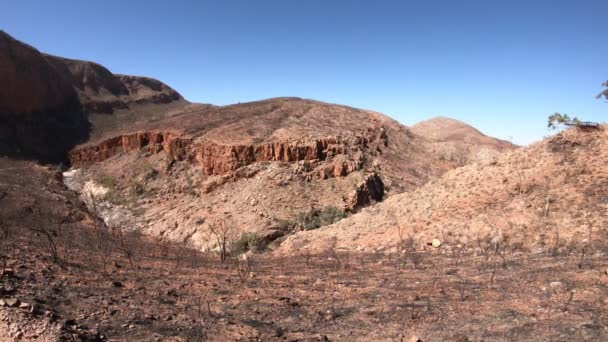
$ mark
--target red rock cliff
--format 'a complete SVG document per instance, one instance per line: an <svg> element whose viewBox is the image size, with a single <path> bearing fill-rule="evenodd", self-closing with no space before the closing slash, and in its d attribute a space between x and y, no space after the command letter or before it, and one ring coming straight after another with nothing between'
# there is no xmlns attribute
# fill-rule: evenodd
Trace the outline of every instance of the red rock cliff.
<svg viewBox="0 0 608 342"><path fill-rule="evenodd" d="M230 173L243 166L262 161L296 162L301 161L315 161L316 164L329 158L335 159L326 168L321 170L319 176L323 178L345 176L362 166L361 146L357 145L351 146L333 137L305 140L271 142L263 144L239 145L224 145L209 141L195 142L175 132L137 132L104 140L96 144L87 145L72 150L69 155L72 165L78 165L103 161L115 155L132 151L143 150L152 153L158 153L164 151L171 158L177 160L188 160L200 166L206 175L217 175ZM361 144L367 139L358 139L354 142ZM345 158L348 153L353 152L353 158Z"/></svg>

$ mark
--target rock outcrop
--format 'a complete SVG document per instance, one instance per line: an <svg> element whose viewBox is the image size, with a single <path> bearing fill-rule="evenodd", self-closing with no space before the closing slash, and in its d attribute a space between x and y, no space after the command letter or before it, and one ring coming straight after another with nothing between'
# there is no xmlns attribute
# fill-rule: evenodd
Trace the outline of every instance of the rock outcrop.
<svg viewBox="0 0 608 342"><path fill-rule="evenodd" d="M69 154L70 162L74 165L80 165L103 161L118 154L134 151L143 151L154 154L164 151L171 160L187 160L199 166L205 175L222 175L231 173L244 166L265 161L292 163L303 161L300 170L304 172L319 169L314 175L322 179L345 176L363 167L363 159L361 151L368 143L368 139L362 138L354 139L355 146L334 137L330 137L310 140L278 141L261 144L241 145L226 145L208 141L195 142L179 132L165 132L149 131L123 135L104 140L95 144L89 144L72 150Z"/></svg>
<svg viewBox="0 0 608 342"><path fill-rule="evenodd" d="M379 176L375 173L367 175L363 181L359 184L357 188L351 196L345 199L346 205L346 209L350 211L355 212L361 208L383 200L384 194L384 184Z"/></svg>

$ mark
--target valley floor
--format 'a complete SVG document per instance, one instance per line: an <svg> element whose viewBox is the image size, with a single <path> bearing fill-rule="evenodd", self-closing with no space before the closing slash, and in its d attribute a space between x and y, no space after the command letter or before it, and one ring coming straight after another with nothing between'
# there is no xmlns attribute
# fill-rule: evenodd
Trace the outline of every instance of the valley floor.
<svg viewBox="0 0 608 342"><path fill-rule="evenodd" d="M544 340L561 341L606 340L608 336L608 259L598 255L535 255L527 254L509 255L453 253L446 255L438 250L397 254L377 254L335 253L278 258L267 255L252 255L245 259L230 259L221 264L216 255L202 254L173 245L143 242L134 247L133 269L129 259L116 252L100 260L94 254L74 252L60 268L46 256L23 243L8 260L7 268L0 282L0 298L5 302L0 314L21 317L7 332L16 340L55 340L51 331L61 330L61 340L165 341L414 341L457 341ZM24 308L6 306L11 298L31 305Z"/></svg>

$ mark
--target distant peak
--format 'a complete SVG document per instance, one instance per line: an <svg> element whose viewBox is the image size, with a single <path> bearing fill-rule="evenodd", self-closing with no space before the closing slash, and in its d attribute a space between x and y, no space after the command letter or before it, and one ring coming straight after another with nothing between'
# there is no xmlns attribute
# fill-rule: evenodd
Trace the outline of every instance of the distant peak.
<svg viewBox="0 0 608 342"><path fill-rule="evenodd" d="M443 116L438 116L433 118L420 122L412 126L411 129L414 133L432 140L445 142L449 141L458 142L463 142L478 145L488 145L500 147L510 147L513 145L505 141L487 136L474 127L466 123L459 120Z"/></svg>

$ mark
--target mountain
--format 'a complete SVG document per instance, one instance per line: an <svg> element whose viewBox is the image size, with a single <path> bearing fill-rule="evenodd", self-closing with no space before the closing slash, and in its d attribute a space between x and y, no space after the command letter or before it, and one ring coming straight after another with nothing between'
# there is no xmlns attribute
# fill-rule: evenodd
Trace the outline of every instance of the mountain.
<svg viewBox="0 0 608 342"><path fill-rule="evenodd" d="M600 319L607 303L606 242L608 175L608 127L571 128L534 145L521 148L487 136L465 123L446 118L432 119L409 128L377 112L289 96L226 106L190 103L162 82L144 77L116 75L99 64L46 55L0 31L0 156L0 185L0 341L200 341L337 341L606 340L606 323ZM32 160L55 163L44 166ZM58 162L69 163L67 172Z"/></svg>
<svg viewBox="0 0 608 342"><path fill-rule="evenodd" d="M411 131L432 141L433 149L434 153L440 155L444 159L464 165L472 162L491 159L502 152L516 148L516 146L509 142L491 137L485 135L470 125L454 119L443 117L437 117L416 124L411 127Z"/></svg>
<svg viewBox="0 0 608 342"><path fill-rule="evenodd" d="M126 121L144 108L163 113L174 107L183 107L188 104L177 92L161 82L150 78L113 74L102 66L92 62L74 60L42 54L34 48L13 38L4 31L0 31L0 75L5 85L0 91L0 133L0 154L17 157L30 157L43 161L57 162L66 160L67 151L77 144L86 141L91 135L107 126L116 126ZM108 115L122 109L122 115ZM98 120L104 124L98 125Z"/></svg>
<svg viewBox="0 0 608 342"><path fill-rule="evenodd" d="M4 85L0 88L0 146L0 155L33 157L46 161L54 161L65 160L65 154L73 146L87 138L88 134L88 123L85 115L81 110L78 95L70 83L35 49L14 39L0 30L0 77Z"/></svg>
<svg viewBox="0 0 608 342"><path fill-rule="evenodd" d="M87 112L92 113L112 114L114 110L128 108L130 104L139 104L148 103L165 104L175 101L182 100L182 96L170 87L159 81L152 78L114 74L104 67L93 62L70 59L48 55L43 56L73 87L78 93L82 105Z"/></svg>
<svg viewBox="0 0 608 342"><path fill-rule="evenodd" d="M340 248L351 250L391 250L398 246L399 241L411 238L418 247L438 238L448 249L463 246L474 249L481 243L491 240L494 244L504 242L524 250L539 251L587 243L591 246L605 239L606 205L604 195L608 189L608 184L605 180L608 175L608 138L606 127L596 130L586 130L574 128L527 147L505 153L490 161L476 163L455 169L413 191L390 197L385 201L337 223L314 231L300 232L290 238L280 247L286 252Z"/></svg>
<svg viewBox="0 0 608 342"><path fill-rule="evenodd" d="M3 73L9 81L9 91L2 96L2 116L13 119L3 122L0 127L6 133L3 143L4 154L57 161L66 159L76 170L68 174L68 183L86 199L86 185L93 183L105 194L98 199L100 213L111 227L123 226L155 236L188 243L201 248L212 248L217 243L209 233L218 220L229 220L234 227L237 238L244 233L253 234L268 242L297 231L329 224L393 195L412 190L450 170L478 159L481 149L491 156L513 147L484 136L465 124L457 125L464 134L438 138L433 127L439 126L440 130L455 130L455 124L447 119L415 126L412 130L379 113L345 106L297 98L278 98L219 107L206 104L192 104L183 99L176 91L159 81L144 77L117 75L97 63L46 55L2 33Z"/></svg>
<svg viewBox="0 0 608 342"><path fill-rule="evenodd" d="M89 180L112 179L109 183L121 200L104 214L107 218L122 218L113 224L136 227L152 235L190 243L202 248L211 248L216 242L208 233L215 221L227 218L237 229L237 235L248 231L268 242L303 227L326 224L394 194L415 188L456 166L428 153L428 141L410 132L408 128L379 113L338 105L296 98L277 98L221 107L211 107L134 125L110 138L92 140L70 151L71 164L80 169L75 176L78 190ZM140 194L135 196L131 189L136 182Z"/></svg>

